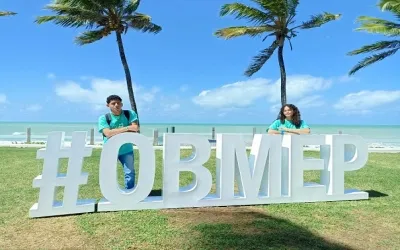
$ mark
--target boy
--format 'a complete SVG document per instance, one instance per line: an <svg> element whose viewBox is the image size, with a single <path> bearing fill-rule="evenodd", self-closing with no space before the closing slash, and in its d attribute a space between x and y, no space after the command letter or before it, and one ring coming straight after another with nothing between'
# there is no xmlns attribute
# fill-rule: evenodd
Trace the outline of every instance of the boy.
<svg viewBox="0 0 400 250"><path fill-rule="evenodd" d="M115 95L110 95L106 101L106 106L110 109L110 113L100 116L98 120L98 131L103 134L103 143L106 143L109 138L115 135L126 132L136 132L140 130L137 124L137 115L134 111L130 110L122 110L123 105L122 100L119 96ZM124 173L125 187L127 189L132 189L135 185L134 153L132 144L128 143L121 146L118 155L118 159L121 163L123 168Z"/></svg>

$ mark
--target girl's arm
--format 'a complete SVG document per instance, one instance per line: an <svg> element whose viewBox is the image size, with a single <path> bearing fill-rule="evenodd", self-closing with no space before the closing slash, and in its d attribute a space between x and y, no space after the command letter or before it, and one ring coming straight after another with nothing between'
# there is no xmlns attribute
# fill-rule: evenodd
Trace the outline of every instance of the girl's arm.
<svg viewBox="0 0 400 250"><path fill-rule="evenodd" d="M280 124L280 121L278 120L276 120L269 126L268 131L267 133L270 134L280 134L279 128Z"/></svg>
<svg viewBox="0 0 400 250"><path fill-rule="evenodd" d="M310 134L310 128L303 119L301 122L300 128L298 129L289 129L285 128L284 130L289 133L298 134L296 135L306 134Z"/></svg>
<svg viewBox="0 0 400 250"><path fill-rule="evenodd" d="M285 132L287 132L295 134L310 134L310 128L293 129L291 129L285 128L285 130L284 128Z"/></svg>
<svg viewBox="0 0 400 250"><path fill-rule="evenodd" d="M269 129L268 132L268 134L280 134L280 131L273 129Z"/></svg>

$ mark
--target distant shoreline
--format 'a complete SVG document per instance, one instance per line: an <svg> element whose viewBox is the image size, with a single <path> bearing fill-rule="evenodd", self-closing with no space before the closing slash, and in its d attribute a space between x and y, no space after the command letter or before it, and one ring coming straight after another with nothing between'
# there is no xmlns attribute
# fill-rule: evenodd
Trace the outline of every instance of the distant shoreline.
<svg viewBox="0 0 400 250"><path fill-rule="evenodd" d="M45 148L46 144L42 141L38 142L34 142L30 144L22 143L17 143L10 141L0 141L0 147L21 148ZM371 153L400 153L400 147L385 147L381 146L383 147L368 147L368 152ZM96 149L100 149L103 147L102 143L96 142L95 141L95 145L91 145L87 144L87 147L90 147ZM306 151L319 151L319 149L320 148L311 146L312 147L305 146L303 149ZM158 150L162 150L164 146L153 146L154 149ZM65 147L69 147L71 146L71 142L65 141L64 144ZM182 146L179 148L184 149L192 149L192 147L190 146ZM213 144L211 147L212 149L216 149L216 148ZM251 146L247 146L246 149L251 149ZM136 146L133 147L136 148Z"/></svg>
<svg viewBox="0 0 400 250"><path fill-rule="evenodd" d="M88 142L93 139L95 143L102 143L102 136L97 130L95 123L86 124L62 123L57 124L41 123L0 123L0 144L19 144L29 142L44 144L47 139L48 133L56 131L63 131L65 135L65 141L69 142L72 138L72 133L79 131L86 132ZM194 134L205 137L208 139L215 139L218 134L225 134L238 135L242 136L245 141L246 145L251 146L253 134L266 134L267 125L233 125L211 124L207 125L199 124L186 125L172 124L142 124L141 134L153 141L158 141L158 145L162 145L163 141L163 136L165 133L188 134ZM400 125L375 126L365 125L361 126L349 125L345 126L327 125L311 125L311 134L317 135L336 134L344 134L360 136L367 142L370 148L385 148L390 149L400 147Z"/></svg>
<svg viewBox="0 0 400 250"><path fill-rule="evenodd" d="M200 122L196 123L172 122L151 122L147 123L141 122L142 126L154 125L175 126L266 126L272 123L272 121L268 122L262 123L209 123L211 122L203 123ZM79 121L81 122L76 121L70 122L72 121L35 121L37 122L29 121L0 121L0 124L36 124L34 125L41 124L80 124L84 125L91 124L96 125L98 121ZM309 126L318 126L325 127L323 126L332 127L375 127L379 126L392 127L399 127L400 129L400 124L317 124L309 123Z"/></svg>

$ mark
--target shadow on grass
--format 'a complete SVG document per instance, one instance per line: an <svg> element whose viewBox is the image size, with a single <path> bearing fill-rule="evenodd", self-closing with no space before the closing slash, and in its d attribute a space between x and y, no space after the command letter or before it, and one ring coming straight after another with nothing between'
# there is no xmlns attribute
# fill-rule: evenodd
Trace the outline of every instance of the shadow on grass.
<svg viewBox="0 0 400 250"><path fill-rule="evenodd" d="M383 197L389 196L387 194L379 192L380 191L370 190L365 190L367 191L364 191L368 193L370 198L374 198Z"/></svg>
<svg viewBox="0 0 400 250"><path fill-rule="evenodd" d="M150 196L162 196L162 190L160 189L156 189L158 190L152 190L149 195Z"/></svg>
<svg viewBox="0 0 400 250"><path fill-rule="evenodd" d="M239 208L221 208L217 209L211 208L194 209L198 212L187 210L182 212L176 211L175 213L176 223L180 223L188 219L192 225L191 230L197 237L191 237L187 244L198 249L277 249L347 249L353 249L339 243L332 242L319 236L308 230L287 220L269 216L263 212L253 211L244 207ZM192 224L197 221L196 225ZM194 222L192 218L196 218Z"/></svg>

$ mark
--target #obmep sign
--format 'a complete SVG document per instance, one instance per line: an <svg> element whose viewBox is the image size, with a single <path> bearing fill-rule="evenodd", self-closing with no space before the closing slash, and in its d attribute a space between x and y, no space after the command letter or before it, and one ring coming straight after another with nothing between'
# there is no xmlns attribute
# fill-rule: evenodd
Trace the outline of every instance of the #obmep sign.
<svg viewBox="0 0 400 250"><path fill-rule="evenodd" d="M239 135L217 134L216 151L215 181L216 193L210 193L214 180L211 173L204 165L209 159L211 154L211 145L205 136L190 134L164 134L163 153L163 186L162 196L149 196L154 184L156 169L155 150L150 140L143 135L136 133L123 133L110 138L102 148L99 170L99 185L103 197L99 202L95 199L79 200L79 186L87 184L89 173L82 172L83 160L92 154L92 148L86 146L86 132L73 132L71 147L63 147L64 132L51 132L45 148L37 150L37 159L43 159L43 172L33 180L33 188L39 188L38 202L32 206L29 212L29 217L41 217L95 212L95 207L97 203L97 211L110 211L177 208L223 206L330 201L368 199L368 193L356 190L345 190L344 185L344 172L361 169L368 161L368 145L360 136L346 135L278 135L256 134L253 139L250 155L248 156L243 138ZM120 188L117 176L117 157L120 146L129 142L137 146L140 157L138 181L134 189L129 192ZM303 145L320 145L320 158L304 158ZM316 170L320 172L320 183L304 183L304 171ZM179 186L179 177L182 170L194 173L193 183L184 187ZM193 153L188 159L181 159L180 148L182 144L193 146ZM59 173L59 162L60 158L68 158L68 167L66 173ZM57 201L55 197L57 187L64 187L63 200ZM235 180L239 190L235 193Z"/></svg>

